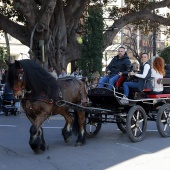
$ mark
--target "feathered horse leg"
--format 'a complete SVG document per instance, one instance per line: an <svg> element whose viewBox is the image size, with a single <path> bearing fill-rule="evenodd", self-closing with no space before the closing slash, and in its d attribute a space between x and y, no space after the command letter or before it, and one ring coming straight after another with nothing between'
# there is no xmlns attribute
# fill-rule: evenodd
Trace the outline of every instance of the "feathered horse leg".
<svg viewBox="0 0 170 170"><path fill-rule="evenodd" d="M45 151L46 147L45 141L44 139L43 130L41 126L44 121L49 117L53 106L53 104L51 104L39 101L33 102L29 101L31 100L26 100L24 108L25 108L27 118L31 121L32 125L30 128L30 138L29 142L30 146L34 152L38 153L40 151Z"/></svg>
<svg viewBox="0 0 170 170"><path fill-rule="evenodd" d="M66 121L64 128L62 130L62 134L65 142L68 143L71 141L72 137L72 131L71 130L72 120L73 122L72 117L68 111L68 109L63 107L61 109L60 107L60 112L59 112L65 119L65 123Z"/></svg>

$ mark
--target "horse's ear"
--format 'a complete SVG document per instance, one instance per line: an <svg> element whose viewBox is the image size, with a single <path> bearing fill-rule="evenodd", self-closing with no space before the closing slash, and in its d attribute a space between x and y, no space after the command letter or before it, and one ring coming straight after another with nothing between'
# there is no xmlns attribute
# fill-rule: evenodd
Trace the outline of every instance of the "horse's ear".
<svg viewBox="0 0 170 170"><path fill-rule="evenodd" d="M16 69L21 69L21 66L19 61L15 60L15 65Z"/></svg>

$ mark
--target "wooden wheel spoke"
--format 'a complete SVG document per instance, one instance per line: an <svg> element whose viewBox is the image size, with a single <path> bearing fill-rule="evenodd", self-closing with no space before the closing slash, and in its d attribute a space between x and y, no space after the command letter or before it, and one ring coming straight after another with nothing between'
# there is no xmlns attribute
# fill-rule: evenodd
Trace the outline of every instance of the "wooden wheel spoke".
<svg viewBox="0 0 170 170"><path fill-rule="evenodd" d="M167 118L167 113L164 111L163 113L166 118Z"/></svg>
<svg viewBox="0 0 170 170"><path fill-rule="evenodd" d="M160 121L163 123L167 122L166 121L165 119Z"/></svg>
<svg viewBox="0 0 170 170"><path fill-rule="evenodd" d="M135 124L133 124L132 126L131 124L131 129L135 127Z"/></svg>
<svg viewBox="0 0 170 170"><path fill-rule="evenodd" d="M134 136L138 135L137 134L138 128L136 126Z"/></svg>
<svg viewBox="0 0 170 170"><path fill-rule="evenodd" d="M142 130L140 126L139 129L142 134Z"/></svg>
<svg viewBox="0 0 170 170"><path fill-rule="evenodd" d="M165 124L164 129L165 132L167 128L167 124Z"/></svg>
<svg viewBox="0 0 170 170"><path fill-rule="evenodd" d="M134 130L134 136L136 137L137 136L137 132L140 131L142 133L143 132L141 128L139 127L135 127Z"/></svg>
<svg viewBox="0 0 170 170"><path fill-rule="evenodd" d="M134 121L136 121L136 119L134 115L133 116Z"/></svg>
<svg viewBox="0 0 170 170"><path fill-rule="evenodd" d="M138 110L137 112L137 120L139 120L139 116L140 112Z"/></svg>
<svg viewBox="0 0 170 170"><path fill-rule="evenodd" d="M142 123L140 122L144 122L144 119L141 119L139 122Z"/></svg>

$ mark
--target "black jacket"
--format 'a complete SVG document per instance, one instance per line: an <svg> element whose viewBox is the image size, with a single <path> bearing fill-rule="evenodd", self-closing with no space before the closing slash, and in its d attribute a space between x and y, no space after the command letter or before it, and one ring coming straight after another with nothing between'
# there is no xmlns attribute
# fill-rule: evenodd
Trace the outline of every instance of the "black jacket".
<svg viewBox="0 0 170 170"><path fill-rule="evenodd" d="M110 63L106 68L106 73L109 69L111 71L110 75L114 75L120 73L118 72L122 72L124 74L122 75L127 75L127 74L131 67L131 63L129 57L125 54L120 60L118 55L114 57Z"/></svg>

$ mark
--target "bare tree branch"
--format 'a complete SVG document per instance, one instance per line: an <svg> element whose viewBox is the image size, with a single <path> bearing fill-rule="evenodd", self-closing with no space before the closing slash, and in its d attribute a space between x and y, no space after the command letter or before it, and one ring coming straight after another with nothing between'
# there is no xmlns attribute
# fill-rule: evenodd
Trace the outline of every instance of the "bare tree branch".
<svg viewBox="0 0 170 170"><path fill-rule="evenodd" d="M5 32L6 32L14 37L20 41L21 41L21 43L27 46L29 46L29 41L28 41L30 38L29 30L24 26L18 24L10 20L6 17L4 15L0 14L0 30L5 30Z"/></svg>
<svg viewBox="0 0 170 170"><path fill-rule="evenodd" d="M104 48L105 48L113 43L112 42L113 39L120 30L122 28L126 25L137 21L144 20L150 20L154 22L157 22L164 25L170 26L170 20L169 18L165 18L161 16L157 15L152 12L153 9L156 9L161 7L170 6L170 2L169 0L165 0L152 4L154 3L151 3L142 10L141 10L138 12L127 14L119 19L115 21L111 28L113 28L113 31L109 31L109 30L104 33ZM114 29L115 28L117 29Z"/></svg>

